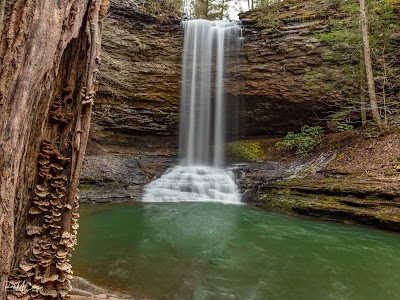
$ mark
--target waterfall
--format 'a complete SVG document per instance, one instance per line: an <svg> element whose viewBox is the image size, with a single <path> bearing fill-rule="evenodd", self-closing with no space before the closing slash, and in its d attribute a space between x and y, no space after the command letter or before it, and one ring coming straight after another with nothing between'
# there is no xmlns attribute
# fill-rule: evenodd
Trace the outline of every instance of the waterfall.
<svg viewBox="0 0 400 300"><path fill-rule="evenodd" d="M143 201L153 202L168 201L220 201L226 203L240 203L240 196L230 173L222 169L224 165L225 123L225 98L224 87L225 65L229 57L228 53L233 51L239 44L241 29L236 23L223 21L191 20L182 22L184 34L184 44L182 66L179 148L180 152L180 165L169 170L162 176L146 186Z"/></svg>
<svg viewBox="0 0 400 300"><path fill-rule="evenodd" d="M220 21L192 20L183 22L185 36L184 43L182 73L181 109L180 128L180 148L183 164L188 166L202 164L212 165L220 168L224 163L224 135L225 127L224 108L225 104L224 93L224 74L225 52L238 43L241 30L237 23Z"/></svg>

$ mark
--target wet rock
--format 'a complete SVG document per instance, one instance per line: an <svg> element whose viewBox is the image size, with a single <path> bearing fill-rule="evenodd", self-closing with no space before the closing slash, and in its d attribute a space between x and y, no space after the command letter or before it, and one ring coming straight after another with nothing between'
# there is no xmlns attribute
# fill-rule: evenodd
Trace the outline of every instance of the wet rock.
<svg viewBox="0 0 400 300"><path fill-rule="evenodd" d="M155 140L145 147L142 143L142 148L138 147L136 148L109 146L97 146L97 153L89 154L85 157L85 161L81 173L79 189L80 203L101 203L135 201L140 201L143 191L144 186L154 179L160 176L165 170L173 165L176 161L176 148L159 148L170 142L163 142L161 137L158 147Z"/></svg>

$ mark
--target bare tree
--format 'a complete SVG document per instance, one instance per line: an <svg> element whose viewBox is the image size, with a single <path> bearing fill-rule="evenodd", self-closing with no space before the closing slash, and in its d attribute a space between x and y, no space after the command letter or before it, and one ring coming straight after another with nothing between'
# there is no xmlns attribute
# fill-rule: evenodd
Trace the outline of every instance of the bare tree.
<svg viewBox="0 0 400 300"><path fill-rule="evenodd" d="M196 18L202 18L211 20L220 19L224 19L227 15L229 5L232 0L198 0L192 2L193 10L193 16Z"/></svg>
<svg viewBox="0 0 400 300"><path fill-rule="evenodd" d="M196 18L200 18L209 19L210 17L211 8L211 4L209 0L199 0L195 1L192 1L193 15Z"/></svg>
<svg viewBox="0 0 400 300"><path fill-rule="evenodd" d="M369 96L371 107L373 117L380 131L383 132L385 127L383 126L377 102L373 72L371 59L369 39L367 18L365 4L365 0L359 0L360 6L360 17L362 37L363 43L364 57L367 81Z"/></svg>
<svg viewBox="0 0 400 300"><path fill-rule="evenodd" d="M385 44L382 50L382 54L381 57L383 73L382 90L383 109L384 111L384 124L386 128L388 124L387 107L386 88L387 83L387 79L388 75L387 76L388 69L385 57L386 46Z"/></svg>
<svg viewBox="0 0 400 300"><path fill-rule="evenodd" d="M360 99L361 109L362 125L366 125L367 119L366 101L365 92L365 85L366 81L365 70L365 64L363 47L361 47L360 50Z"/></svg>

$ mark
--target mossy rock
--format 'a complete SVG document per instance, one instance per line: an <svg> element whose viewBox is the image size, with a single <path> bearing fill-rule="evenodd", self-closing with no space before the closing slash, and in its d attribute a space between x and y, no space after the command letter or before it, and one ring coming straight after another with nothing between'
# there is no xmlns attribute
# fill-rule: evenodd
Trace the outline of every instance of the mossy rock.
<svg viewBox="0 0 400 300"><path fill-rule="evenodd" d="M261 143L256 141L236 141L238 142L233 142L226 145L226 149L227 155L230 159L237 161L261 161L265 160L267 156L262 148Z"/></svg>

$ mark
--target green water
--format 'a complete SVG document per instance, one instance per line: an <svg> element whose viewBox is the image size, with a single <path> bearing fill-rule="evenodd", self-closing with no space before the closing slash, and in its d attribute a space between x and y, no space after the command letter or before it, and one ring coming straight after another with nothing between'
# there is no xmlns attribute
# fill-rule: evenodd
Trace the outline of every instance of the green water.
<svg viewBox="0 0 400 300"><path fill-rule="evenodd" d="M318 222L272 214L245 206L226 205L211 203L168 203L146 204L140 203L129 205L101 205L81 207L81 215L77 249L73 256L72 263L76 274L83 276L100 285L127 292L137 297L157 299L246 299L313 300L338 299L383 300L400 299L400 237L365 228Z"/></svg>

